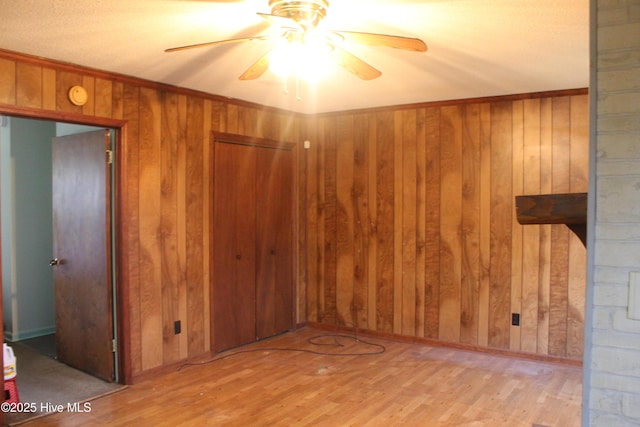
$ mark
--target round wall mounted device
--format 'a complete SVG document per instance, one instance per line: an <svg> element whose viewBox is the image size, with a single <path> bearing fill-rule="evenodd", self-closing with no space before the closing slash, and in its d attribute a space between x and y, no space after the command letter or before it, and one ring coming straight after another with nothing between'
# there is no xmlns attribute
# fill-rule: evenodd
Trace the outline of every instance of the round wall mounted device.
<svg viewBox="0 0 640 427"><path fill-rule="evenodd" d="M74 86L69 89L68 96L71 103L75 105L80 106L84 105L87 101L88 97L87 92L82 86Z"/></svg>

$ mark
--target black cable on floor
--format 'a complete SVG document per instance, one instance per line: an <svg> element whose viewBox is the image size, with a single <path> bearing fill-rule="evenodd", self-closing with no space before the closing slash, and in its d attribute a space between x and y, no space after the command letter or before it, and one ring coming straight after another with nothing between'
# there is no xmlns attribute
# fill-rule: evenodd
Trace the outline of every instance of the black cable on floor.
<svg viewBox="0 0 640 427"><path fill-rule="evenodd" d="M282 347L267 347L236 351L232 353L220 356L206 361L198 362L188 362L180 366L177 370L179 371L190 366L200 366L227 359L238 355L258 352L273 351L295 352L326 356L341 357L367 356L383 354L386 350L385 346L381 344L372 343L358 338L354 332L354 336L339 334L323 334L312 337L307 340L310 344L317 346L327 346L344 347L344 344L338 342L340 338L352 339L354 341L374 348L376 350L365 352L335 353L305 349ZM321 343L317 341L323 338L333 338L335 343Z"/></svg>

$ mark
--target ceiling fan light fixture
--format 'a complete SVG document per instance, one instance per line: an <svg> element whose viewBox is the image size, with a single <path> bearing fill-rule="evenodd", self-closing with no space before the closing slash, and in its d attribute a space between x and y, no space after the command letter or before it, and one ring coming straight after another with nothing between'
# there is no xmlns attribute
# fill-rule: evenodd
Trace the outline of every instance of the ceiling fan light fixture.
<svg viewBox="0 0 640 427"><path fill-rule="evenodd" d="M298 58L302 49L301 43L298 41L288 41L282 40L277 42L270 54L269 63L269 69L280 78L285 79L292 74L296 74L296 70L298 66Z"/></svg>
<svg viewBox="0 0 640 427"><path fill-rule="evenodd" d="M294 77L297 86L299 80L318 80L329 72L334 64L343 68L362 80L371 80L382 76L381 71L346 50L342 45L352 43L393 48L411 51L426 52L427 45L420 39L402 36L374 33L335 30L321 31L318 25L325 18L329 4L329 0L269 0L271 14L259 12L256 13L277 29L278 34L237 38L195 44L166 49L166 53L201 47L258 40L274 41L277 45L264 54L239 76L239 80L255 80L269 70L280 76L286 84L287 77Z"/></svg>
<svg viewBox="0 0 640 427"><path fill-rule="evenodd" d="M270 54L269 65L269 69L278 76L283 79L293 76L298 79L309 81L318 81L327 74L331 63L331 46L316 39L304 40L306 41L294 40L283 40L279 41Z"/></svg>
<svg viewBox="0 0 640 427"><path fill-rule="evenodd" d="M280 0L270 0L269 5L272 14L278 16L291 19L299 24L305 29L314 29L318 24L326 15L330 3L326 0L310 0L302 1Z"/></svg>

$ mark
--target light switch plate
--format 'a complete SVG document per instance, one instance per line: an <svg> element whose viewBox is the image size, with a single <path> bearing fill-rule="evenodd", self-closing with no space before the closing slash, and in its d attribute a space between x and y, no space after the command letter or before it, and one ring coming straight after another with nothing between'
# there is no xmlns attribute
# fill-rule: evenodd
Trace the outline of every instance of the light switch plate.
<svg viewBox="0 0 640 427"><path fill-rule="evenodd" d="M630 272L629 279L629 291L628 314L628 318L636 320L640 320L640 272Z"/></svg>

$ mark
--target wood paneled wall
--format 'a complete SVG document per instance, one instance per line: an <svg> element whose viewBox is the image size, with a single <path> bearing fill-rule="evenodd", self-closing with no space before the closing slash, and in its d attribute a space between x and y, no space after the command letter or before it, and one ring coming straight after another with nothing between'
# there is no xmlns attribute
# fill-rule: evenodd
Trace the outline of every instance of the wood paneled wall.
<svg viewBox="0 0 640 427"><path fill-rule="evenodd" d="M124 351L127 365L126 380L131 381L139 374L206 353L210 350L210 243L212 190L210 165L212 145L212 130L284 141L298 141L302 117L245 103L230 103L215 97L134 79L0 51L0 107L0 111L93 124L123 126L122 143L116 150L121 179L119 196L121 203L119 222L123 237L118 248L122 273L119 285L123 300L121 317L127 317ZM67 92L73 85L82 85L90 93L85 106L75 106L68 101ZM182 333L175 336L173 324L181 319Z"/></svg>
<svg viewBox="0 0 640 427"><path fill-rule="evenodd" d="M520 225L515 218L515 195L587 191L588 161L588 95L575 91L546 96L479 101L320 116L308 121L308 137L312 144L306 155L308 321L351 326L377 332L575 359L582 357L586 250L578 238L563 225ZM511 313L520 313L520 326L511 326Z"/></svg>
<svg viewBox="0 0 640 427"><path fill-rule="evenodd" d="M212 194L210 162L213 131L294 142L310 139L312 148L298 151L298 253L297 320L343 325L353 324L372 331L573 358L581 358L585 273L585 248L564 226L519 226L514 217L514 195L587 190L587 95L574 95L355 112L307 117L112 74L0 51L0 112L122 128L121 145L115 149L119 170L120 284L124 335L125 381L209 352L210 340L211 222ZM89 93L89 102L80 108L67 101L67 90L74 85L83 85ZM511 312L521 312L521 327L510 327ZM173 334L174 320L182 321L182 334Z"/></svg>

